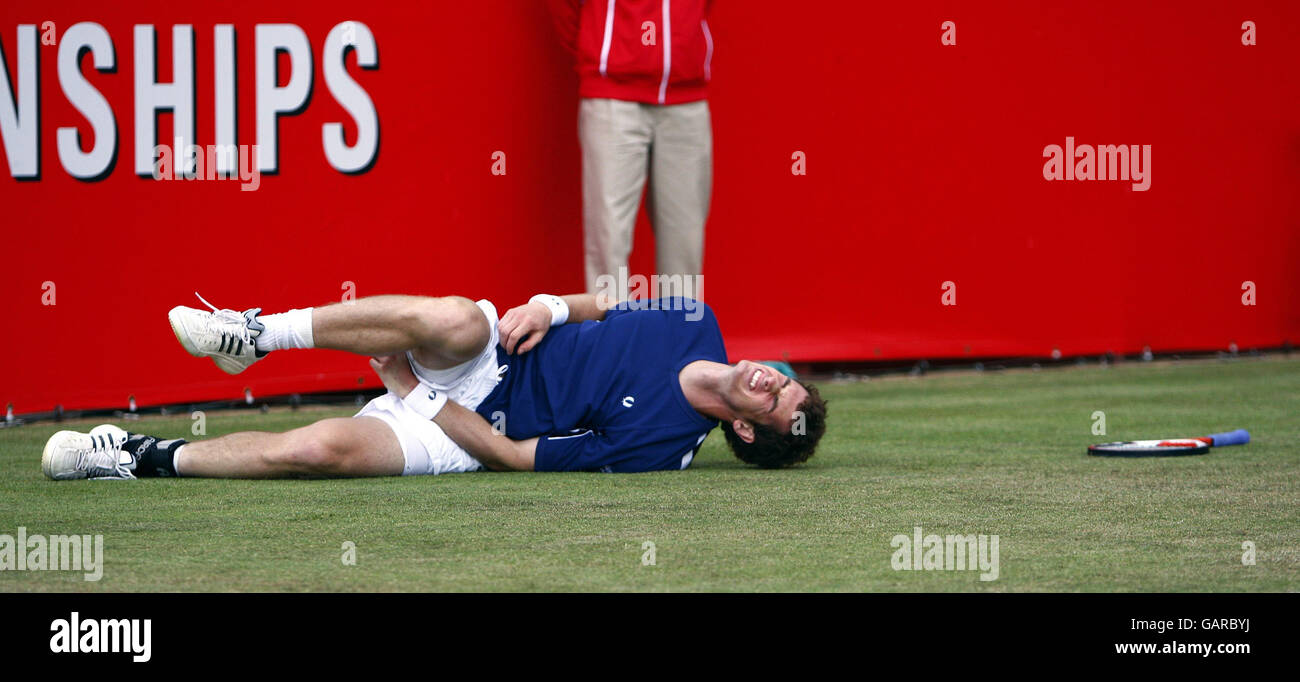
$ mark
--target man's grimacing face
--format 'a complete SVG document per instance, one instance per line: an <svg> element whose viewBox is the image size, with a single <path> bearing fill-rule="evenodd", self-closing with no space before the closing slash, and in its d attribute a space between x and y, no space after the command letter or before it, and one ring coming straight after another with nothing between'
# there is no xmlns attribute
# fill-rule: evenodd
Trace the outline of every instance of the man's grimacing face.
<svg viewBox="0 0 1300 682"><path fill-rule="evenodd" d="M732 366L724 398L738 418L751 423L767 425L780 433L789 433L797 407L809 396L807 390L798 382L792 380L771 367L744 360ZM745 434L739 428L736 432L744 438Z"/></svg>

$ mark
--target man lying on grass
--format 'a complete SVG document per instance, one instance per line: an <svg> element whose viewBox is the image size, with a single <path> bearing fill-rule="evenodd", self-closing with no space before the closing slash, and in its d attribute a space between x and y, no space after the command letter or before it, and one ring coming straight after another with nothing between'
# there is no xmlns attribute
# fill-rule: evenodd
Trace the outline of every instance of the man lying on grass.
<svg viewBox="0 0 1300 682"><path fill-rule="evenodd" d="M343 350L366 355L390 392L369 402L354 418L332 418L283 433L243 432L200 441L164 440L103 424L88 433L61 430L48 440L42 458L43 473L54 479L172 476L241 478L340 477L434 474L483 470L638 472L687 468L710 430L720 422L727 441L740 460L765 468L780 468L808 460L825 429L825 404L814 386L787 378L770 367L747 361L728 366L721 333L712 311L702 302L680 297L624 302L607 310L593 295L537 296L498 320L493 303L456 297L436 298L388 295L264 316L259 307L242 312L175 307L168 315L176 337L191 355L211 357L222 370L235 375L275 350L318 348Z"/></svg>

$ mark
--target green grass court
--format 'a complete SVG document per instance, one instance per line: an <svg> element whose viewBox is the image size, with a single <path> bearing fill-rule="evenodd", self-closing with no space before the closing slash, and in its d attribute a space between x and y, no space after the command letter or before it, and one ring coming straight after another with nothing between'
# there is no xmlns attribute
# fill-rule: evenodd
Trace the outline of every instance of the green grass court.
<svg viewBox="0 0 1300 682"><path fill-rule="evenodd" d="M96 422L40 423L0 431L0 534L103 534L105 576L96 584L73 572L0 572L1 591L1294 591L1300 578L1300 359L1269 358L973 373L821 384L830 403L827 435L816 457L798 470L752 471L733 458L716 431L689 471L651 474L476 474L360 480L302 481L165 480L49 482L38 468L42 444L58 428L88 429ZM996 534L1000 536L999 579L981 583L977 571L893 571L891 539L920 525L927 534ZM1206 434L1240 427L1252 431L1253 443L1200 456L1129 460L1088 457L1084 448L1093 442ZM352 409L209 413L208 436L239 430L283 430ZM187 437L191 421L183 416L146 418L126 427L168 437ZM1256 565L1242 566L1242 542L1256 543ZM1107 435L1091 434L1095 410L1105 411ZM356 566L341 562L345 540L356 544ZM655 543L655 566L641 565L645 541Z"/></svg>

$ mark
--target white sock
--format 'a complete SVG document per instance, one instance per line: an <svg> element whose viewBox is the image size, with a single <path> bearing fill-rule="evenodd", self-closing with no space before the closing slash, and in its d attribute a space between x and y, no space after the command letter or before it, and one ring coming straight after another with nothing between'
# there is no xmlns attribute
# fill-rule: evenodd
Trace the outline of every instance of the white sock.
<svg viewBox="0 0 1300 682"><path fill-rule="evenodd" d="M179 467L180 454L187 444L177 447L173 454L173 471L175 471L177 477L182 476Z"/></svg>
<svg viewBox="0 0 1300 682"><path fill-rule="evenodd" d="M265 352L284 349L305 349L314 347L312 323L313 308L291 310L283 313L261 316L256 319L267 327L255 340L257 349Z"/></svg>

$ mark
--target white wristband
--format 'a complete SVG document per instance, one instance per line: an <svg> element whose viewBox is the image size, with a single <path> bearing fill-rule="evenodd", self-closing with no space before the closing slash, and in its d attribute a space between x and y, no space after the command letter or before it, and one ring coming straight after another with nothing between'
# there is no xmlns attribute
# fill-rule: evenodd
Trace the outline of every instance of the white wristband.
<svg viewBox="0 0 1300 682"><path fill-rule="evenodd" d="M539 302L543 304L551 311L552 319L550 326L553 327L565 324L569 317L570 311L568 305L561 297L548 294L539 294L531 297L530 302Z"/></svg>
<svg viewBox="0 0 1300 682"><path fill-rule="evenodd" d="M419 384L402 400L410 409L426 420L432 420L441 410L447 402L447 394L443 391L431 388L423 384Z"/></svg>

